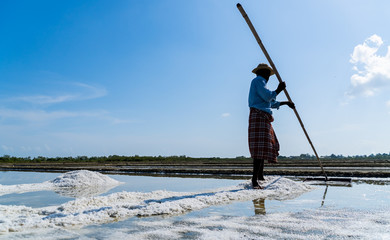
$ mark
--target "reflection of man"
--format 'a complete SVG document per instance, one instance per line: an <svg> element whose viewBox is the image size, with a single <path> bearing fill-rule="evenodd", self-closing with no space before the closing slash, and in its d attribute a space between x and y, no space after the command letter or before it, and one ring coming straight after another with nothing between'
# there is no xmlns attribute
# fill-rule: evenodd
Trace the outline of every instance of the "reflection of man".
<svg viewBox="0 0 390 240"><path fill-rule="evenodd" d="M266 86L270 76L274 74L273 69L266 64L261 63L252 71L256 76L251 83L248 100L250 111L248 133L248 139L251 156L253 160L253 171L252 184L254 189L262 189L258 183L258 180L264 180L263 172L264 164L264 159L271 163L276 163L279 150L279 144L271 124L273 120L271 108L278 108L283 105L288 105L291 109L295 108L294 103L286 101L282 102L276 101L276 96L285 89L286 85L284 82L279 83L278 88L274 91L269 90Z"/></svg>
<svg viewBox="0 0 390 240"><path fill-rule="evenodd" d="M254 200L253 201L255 212L256 216L258 214L264 215L266 214L265 205L265 199L261 199L263 198Z"/></svg>

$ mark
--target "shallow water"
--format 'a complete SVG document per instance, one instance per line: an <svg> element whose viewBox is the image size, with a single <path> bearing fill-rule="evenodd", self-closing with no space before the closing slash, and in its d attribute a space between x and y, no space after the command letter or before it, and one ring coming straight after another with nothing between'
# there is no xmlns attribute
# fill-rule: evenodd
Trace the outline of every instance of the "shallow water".
<svg viewBox="0 0 390 240"><path fill-rule="evenodd" d="M178 207L174 204L187 198L194 199L198 195L206 197L206 201L215 200L213 195L221 192L228 193L231 200L216 201L201 207L189 207L187 211L168 214L146 215L146 217L139 217L128 215L115 221L105 221L88 224L75 228L71 226L59 227L32 228L15 232L3 233L0 238L49 238L55 234L59 238L87 239L92 238L109 239L113 238L150 239L214 239L218 238L237 239L266 238L275 239L281 238L286 239L358 238L365 239L390 237L390 213L390 187L388 179L355 179L351 185L336 186L316 185L314 189L296 195L290 192L287 198L268 195L258 198L245 198L240 201L240 196L231 195L238 191L230 187L242 184L245 180L201 178L157 177L118 175L107 175L123 183L99 195L110 197L113 193L129 192L134 193L139 192L148 194L154 191L165 190L169 192L182 193L186 196L169 195L166 202L157 202L164 204L172 204L171 208ZM0 205L7 206L15 205L36 208L52 206L57 206L71 202L76 198L49 190L5 194L0 196ZM7 185L41 183L55 178L61 173L9 172L0 172L0 185ZM155 195L151 198L147 198L146 201L157 201ZM5 222L0 220L0 229ZM106 208L114 207L107 204Z"/></svg>

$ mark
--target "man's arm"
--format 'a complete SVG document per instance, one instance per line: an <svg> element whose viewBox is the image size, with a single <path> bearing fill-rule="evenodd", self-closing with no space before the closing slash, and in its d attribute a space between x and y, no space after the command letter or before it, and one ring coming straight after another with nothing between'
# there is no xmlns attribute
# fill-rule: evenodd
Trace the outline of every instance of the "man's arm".
<svg viewBox="0 0 390 240"><path fill-rule="evenodd" d="M270 107L275 109L279 109L279 108L281 104L281 102L277 101L271 101L271 103Z"/></svg>
<svg viewBox="0 0 390 240"><path fill-rule="evenodd" d="M276 96L282 91L286 88L286 86L285 82L280 82L276 90L274 91L269 90L266 86L266 83L262 81L256 81L255 84L256 84L256 88L258 93L265 101L269 102L276 101ZM279 106L275 107L276 108Z"/></svg>
<svg viewBox="0 0 390 240"><path fill-rule="evenodd" d="M276 90L274 91L278 94L277 95L286 88L286 83L284 82L280 82Z"/></svg>
<svg viewBox="0 0 390 240"><path fill-rule="evenodd" d="M266 86L265 80L258 80L255 82L257 94L261 97L264 101L269 102L275 101L277 94L277 93L278 92L269 90Z"/></svg>
<svg viewBox="0 0 390 240"><path fill-rule="evenodd" d="M280 101L280 106L285 105L289 106L291 109L295 109L295 104L293 102L287 101L282 101L281 103Z"/></svg>

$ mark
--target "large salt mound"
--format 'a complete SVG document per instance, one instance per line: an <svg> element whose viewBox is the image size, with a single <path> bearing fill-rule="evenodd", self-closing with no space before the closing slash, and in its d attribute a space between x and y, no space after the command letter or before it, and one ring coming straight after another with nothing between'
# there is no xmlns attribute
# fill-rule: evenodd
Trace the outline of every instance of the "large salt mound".
<svg viewBox="0 0 390 240"><path fill-rule="evenodd" d="M97 172L94 172L86 170L76 170L78 171L74 171L68 172L50 181L55 187L80 187L103 186L109 186L116 185L120 184L120 182L116 180Z"/></svg>

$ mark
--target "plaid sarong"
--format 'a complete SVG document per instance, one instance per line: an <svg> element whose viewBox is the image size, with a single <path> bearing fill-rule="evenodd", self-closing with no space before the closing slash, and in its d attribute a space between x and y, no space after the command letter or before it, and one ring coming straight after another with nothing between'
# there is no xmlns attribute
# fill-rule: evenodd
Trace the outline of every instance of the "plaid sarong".
<svg viewBox="0 0 390 240"><path fill-rule="evenodd" d="M279 143L276 136L271 124L274 120L271 114L265 112L254 108L250 108L249 124L248 131L248 139L250 154L253 159L261 159L266 160L270 163L277 163L277 157L279 154Z"/></svg>

